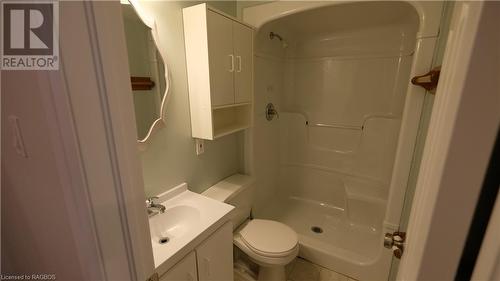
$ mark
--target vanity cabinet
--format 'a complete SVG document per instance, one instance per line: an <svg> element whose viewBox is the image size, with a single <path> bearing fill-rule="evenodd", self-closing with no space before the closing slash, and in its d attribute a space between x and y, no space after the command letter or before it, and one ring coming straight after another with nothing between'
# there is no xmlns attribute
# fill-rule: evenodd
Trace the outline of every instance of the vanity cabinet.
<svg viewBox="0 0 500 281"><path fill-rule="evenodd" d="M201 245L197 247L196 251L199 281L218 281L233 280L233 250L232 223L227 223L219 229L211 236L204 241Z"/></svg>
<svg viewBox="0 0 500 281"><path fill-rule="evenodd" d="M196 257L195 252L192 252L189 254L179 262L176 264L160 278L160 281L194 281L198 280L197 275L196 261Z"/></svg>
<svg viewBox="0 0 500 281"><path fill-rule="evenodd" d="M160 277L160 281L233 281L233 253L232 222L227 222L217 230L180 261Z"/></svg>
<svg viewBox="0 0 500 281"><path fill-rule="evenodd" d="M248 128L252 125L253 67L253 28L219 11L213 9L204 4L183 8L184 31L191 117L192 137L211 140Z"/></svg>

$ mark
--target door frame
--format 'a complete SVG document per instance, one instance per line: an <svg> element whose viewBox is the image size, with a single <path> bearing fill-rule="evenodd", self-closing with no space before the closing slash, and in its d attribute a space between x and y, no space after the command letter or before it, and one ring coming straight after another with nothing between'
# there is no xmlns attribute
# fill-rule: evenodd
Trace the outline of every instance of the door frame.
<svg viewBox="0 0 500 281"><path fill-rule="evenodd" d="M71 225L76 242L92 237L97 254L91 254L83 246L79 248L79 258L83 261L92 261L100 280L146 280L154 271L154 265L148 219L146 211L141 162L139 156L128 61L120 1L61 1L59 5L60 61L60 70L48 73L52 96L44 105L54 121L55 132L47 132L59 140L63 161L58 169L71 179L66 182L65 203L70 209L75 220ZM83 263L83 267L90 267L90 263Z"/></svg>
<svg viewBox="0 0 500 281"><path fill-rule="evenodd" d="M128 77L125 43L119 2L61 2L61 11L65 11L65 5L74 5L75 19L71 27L79 34L67 41L61 36L63 75L53 74L54 101L52 105L59 114L58 123L65 143L78 146L78 151L70 160L78 161L80 167L66 167L72 174L80 174L88 201L75 196L67 199L67 205L75 204L88 211L101 255L101 265L108 279L119 279L128 276L130 280L145 280L154 270L147 215L145 211L142 175L137 149L133 105ZM484 7L496 3L462 2L456 6L443 66L441 82L438 88L409 223L408 244L399 269L398 280L423 280L435 273L447 281L453 279L474 210L498 126L498 97L489 94L497 85L486 80L499 74L492 61L485 57L494 47L483 46L488 28L500 19L491 18L492 13L483 13ZM94 124L88 117L89 112L99 112L100 120ZM92 77L81 76L83 66L93 70ZM81 56L82 46L88 46L89 58ZM456 162L474 164L465 173L463 167ZM479 68L489 63L491 69L486 75ZM444 234L454 233L452 239L436 239ZM94 168L95 164L106 162L100 171ZM118 253L125 253L125 259L112 258ZM66 95L63 102L57 93ZM470 188L455 189L456 185Z"/></svg>
<svg viewBox="0 0 500 281"><path fill-rule="evenodd" d="M500 20L493 13L500 11L498 3L478 2L456 2L441 74L441 80L438 86L425 146L409 223L406 248L399 269L397 280L453 280L457 269L480 191L498 129L500 117L500 100L498 79L500 75L497 63L499 36L495 26L499 26Z"/></svg>

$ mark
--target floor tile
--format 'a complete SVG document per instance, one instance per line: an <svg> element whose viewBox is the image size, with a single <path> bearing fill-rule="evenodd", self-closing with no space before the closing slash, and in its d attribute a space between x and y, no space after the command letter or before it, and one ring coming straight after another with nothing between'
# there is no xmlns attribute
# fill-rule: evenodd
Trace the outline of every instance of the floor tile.
<svg viewBox="0 0 500 281"><path fill-rule="evenodd" d="M292 281L357 281L337 272L321 267L301 258L297 258L288 265L286 269L287 276L287 280Z"/></svg>
<svg viewBox="0 0 500 281"><path fill-rule="evenodd" d="M305 259L300 259L297 259L290 274L288 279L292 281L319 281L320 273L320 268L313 264L304 260Z"/></svg>
<svg viewBox="0 0 500 281"><path fill-rule="evenodd" d="M291 271L292 271L295 264L298 258L295 258L294 260L285 266L285 270L287 278L289 275L290 277Z"/></svg>

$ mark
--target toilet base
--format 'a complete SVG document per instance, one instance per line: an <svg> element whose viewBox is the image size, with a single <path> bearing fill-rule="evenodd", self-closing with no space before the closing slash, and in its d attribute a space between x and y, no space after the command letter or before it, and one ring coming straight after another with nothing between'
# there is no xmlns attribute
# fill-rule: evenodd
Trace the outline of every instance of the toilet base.
<svg viewBox="0 0 500 281"><path fill-rule="evenodd" d="M258 280L259 281L286 281L285 271L285 267L283 266L263 266L261 265L259 269Z"/></svg>

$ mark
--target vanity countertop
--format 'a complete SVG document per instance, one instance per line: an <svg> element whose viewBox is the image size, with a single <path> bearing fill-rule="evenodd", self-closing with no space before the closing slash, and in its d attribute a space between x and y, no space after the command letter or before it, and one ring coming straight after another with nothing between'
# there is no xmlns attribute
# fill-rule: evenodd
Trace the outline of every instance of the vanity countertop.
<svg viewBox="0 0 500 281"><path fill-rule="evenodd" d="M158 195L157 203L164 205L166 209L164 213L150 217L149 220L154 261L156 271L160 276L190 252L198 245L216 230L225 223L230 220L230 213L234 207L199 194L192 192L187 189L187 184L184 183L164 193Z"/></svg>

